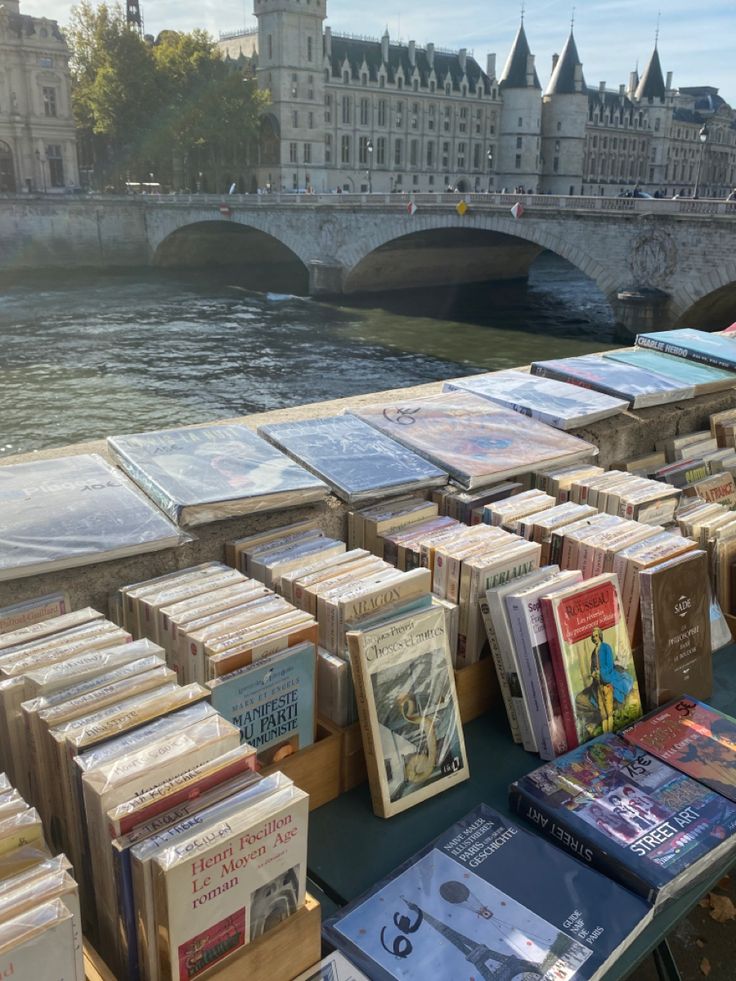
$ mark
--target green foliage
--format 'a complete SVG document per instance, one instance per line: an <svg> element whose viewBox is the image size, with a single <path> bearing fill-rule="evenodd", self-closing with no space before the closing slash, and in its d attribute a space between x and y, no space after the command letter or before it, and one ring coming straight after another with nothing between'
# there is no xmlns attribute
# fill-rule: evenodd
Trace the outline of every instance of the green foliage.
<svg viewBox="0 0 736 981"><path fill-rule="evenodd" d="M88 0L82 0L72 11L67 37L72 53L73 94L75 115L83 137L82 146L95 170L98 183L119 184L126 180L146 180L151 172L158 181L175 186L207 185L211 190L223 190L223 180L244 179L257 137L259 117L266 102L252 79L244 80L242 66L221 59L214 40L201 29L185 34L166 30L152 44L127 26L124 10L119 3L103 3L96 7Z"/></svg>

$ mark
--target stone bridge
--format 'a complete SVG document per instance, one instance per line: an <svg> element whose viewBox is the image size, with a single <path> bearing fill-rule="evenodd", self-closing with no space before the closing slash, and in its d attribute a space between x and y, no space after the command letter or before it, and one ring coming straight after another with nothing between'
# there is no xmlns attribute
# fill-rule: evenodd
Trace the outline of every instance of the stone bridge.
<svg viewBox="0 0 736 981"><path fill-rule="evenodd" d="M618 322L631 332L682 325L717 327L736 319L736 204L715 201L487 194L351 195L278 195L37 198L0 199L0 273L42 267L186 266L225 265L253 266L264 288L274 288L273 272L283 273L278 283L294 291L322 295L523 278L539 252L550 249L593 279L612 306Z"/></svg>

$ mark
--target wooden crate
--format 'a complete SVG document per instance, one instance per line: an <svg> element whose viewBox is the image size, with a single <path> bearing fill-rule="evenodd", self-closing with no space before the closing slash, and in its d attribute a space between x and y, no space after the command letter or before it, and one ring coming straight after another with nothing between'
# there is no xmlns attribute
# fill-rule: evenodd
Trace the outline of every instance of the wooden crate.
<svg viewBox="0 0 736 981"><path fill-rule="evenodd" d="M334 733L340 739L340 792L343 793L354 788L367 780L367 774L360 727L359 722L347 727L339 727L327 720L320 720L320 725Z"/></svg>
<svg viewBox="0 0 736 981"><path fill-rule="evenodd" d="M321 724L317 724L317 742L266 768L261 771L264 775L280 770L292 779L296 785L310 795L310 811L336 798L340 792L341 739L339 734Z"/></svg>
<svg viewBox="0 0 736 981"><path fill-rule="evenodd" d="M487 658L465 667L455 670L455 680L462 721L464 725L488 711L493 705L498 703L500 695L497 677L491 658Z"/></svg>
<svg viewBox="0 0 736 981"><path fill-rule="evenodd" d="M319 903L308 894L304 907L220 965L200 975L202 980L231 981L289 981L304 972L321 959L321 916ZM85 981L118 981L92 947L85 941L84 946Z"/></svg>

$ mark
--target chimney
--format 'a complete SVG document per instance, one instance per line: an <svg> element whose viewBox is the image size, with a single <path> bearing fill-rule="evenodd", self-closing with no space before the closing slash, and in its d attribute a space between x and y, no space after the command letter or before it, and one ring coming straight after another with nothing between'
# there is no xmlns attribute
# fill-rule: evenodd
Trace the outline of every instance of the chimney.
<svg viewBox="0 0 736 981"><path fill-rule="evenodd" d="M390 41L389 34L387 29L384 34L381 40L381 45L382 61L384 64L388 64L389 58L389 45Z"/></svg>
<svg viewBox="0 0 736 981"><path fill-rule="evenodd" d="M574 68L574 88L575 92L583 92L583 78L582 65L578 63Z"/></svg>
<svg viewBox="0 0 736 981"><path fill-rule="evenodd" d="M495 79L496 69L496 53L488 53L487 57L486 73L490 79Z"/></svg>
<svg viewBox="0 0 736 981"><path fill-rule="evenodd" d="M666 77L666 91L671 91L672 87L672 83L673 73L672 71L668 71Z"/></svg>
<svg viewBox="0 0 736 981"><path fill-rule="evenodd" d="M552 56L552 72L553 74L555 70L559 60L559 54L555 53Z"/></svg>
<svg viewBox="0 0 736 981"><path fill-rule="evenodd" d="M619 96L624 98L625 94L625 84L621 83L619 87Z"/></svg>
<svg viewBox="0 0 736 981"><path fill-rule="evenodd" d="M409 61L412 66L416 66L416 46L414 40L410 40L408 43L408 53Z"/></svg>
<svg viewBox="0 0 736 981"><path fill-rule="evenodd" d="M426 48L426 55L428 64L431 70L434 66L434 43L427 43Z"/></svg>
<svg viewBox="0 0 736 981"><path fill-rule="evenodd" d="M326 58L331 58L332 53L331 44L331 26L326 26L324 34L324 50Z"/></svg>
<svg viewBox="0 0 736 981"><path fill-rule="evenodd" d="M535 63L535 59L533 54L529 54L527 58L526 74L527 84L530 87L532 87L534 83Z"/></svg>
<svg viewBox="0 0 736 981"><path fill-rule="evenodd" d="M606 82L604 81L600 81L599 84L599 93L603 94L604 93L605 93L606 86Z"/></svg>
<svg viewBox="0 0 736 981"><path fill-rule="evenodd" d="M461 69L465 74L466 68L467 48L461 48L458 52L458 59Z"/></svg>

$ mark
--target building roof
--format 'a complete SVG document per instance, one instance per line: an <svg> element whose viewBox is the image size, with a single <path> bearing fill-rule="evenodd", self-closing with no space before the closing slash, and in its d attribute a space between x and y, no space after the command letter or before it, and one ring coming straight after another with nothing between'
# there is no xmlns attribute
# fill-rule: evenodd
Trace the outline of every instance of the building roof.
<svg viewBox="0 0 736 981"><path fill-rule="evenodd" d="M411 62L408 45L402 44L389 44L389 56L385 68L388 81L394 83L400 66L406 81L413 79L415 68L419 71L420 88L428 88L430 76L433 70L439 85L449 80L453 91L459 92L462 81L467 78L469 92L476 92L479 84L487 95L491 93L490 80L472 56L466 55L464 71L462 66L459 53L434 49L430 65L430 55L426 48L415 47L414 66ZM384 65L381 40L355 38L332 34L331 40L330 73L335 80L341 78L346 59L350 67L351 80L358 81L363 63L367 65L370 82L377 82L380 68Z"/></svg>
<svg viewBox="0 0 736 981"><path fill-rule="evenodd" d="M582 64L579 58L573 34L572 29L563 50L558 60L544 95L556 95L581 93L585 94L587 90L582 72ZM580 66L580 75L583 87L576 87L576 69Z"/></svg>
<svg viewBox="0 0 736 981"><path fill-rule="evenodd" d="M638 101L645 99L650 100L657 99L663 102L665 98L665 85L658 50L655 46L651 57L639 81L636 91L635 96Z"/></svg>
<svg viewBox="0 0 736 981"><path fill-rule="evenodd" d="M499 80L500 89L509 88L525 88L542 89L535 68L533 72L533 78L530 82L527 74L528 60L531 54L522 22L519 29Z"/></svg>

